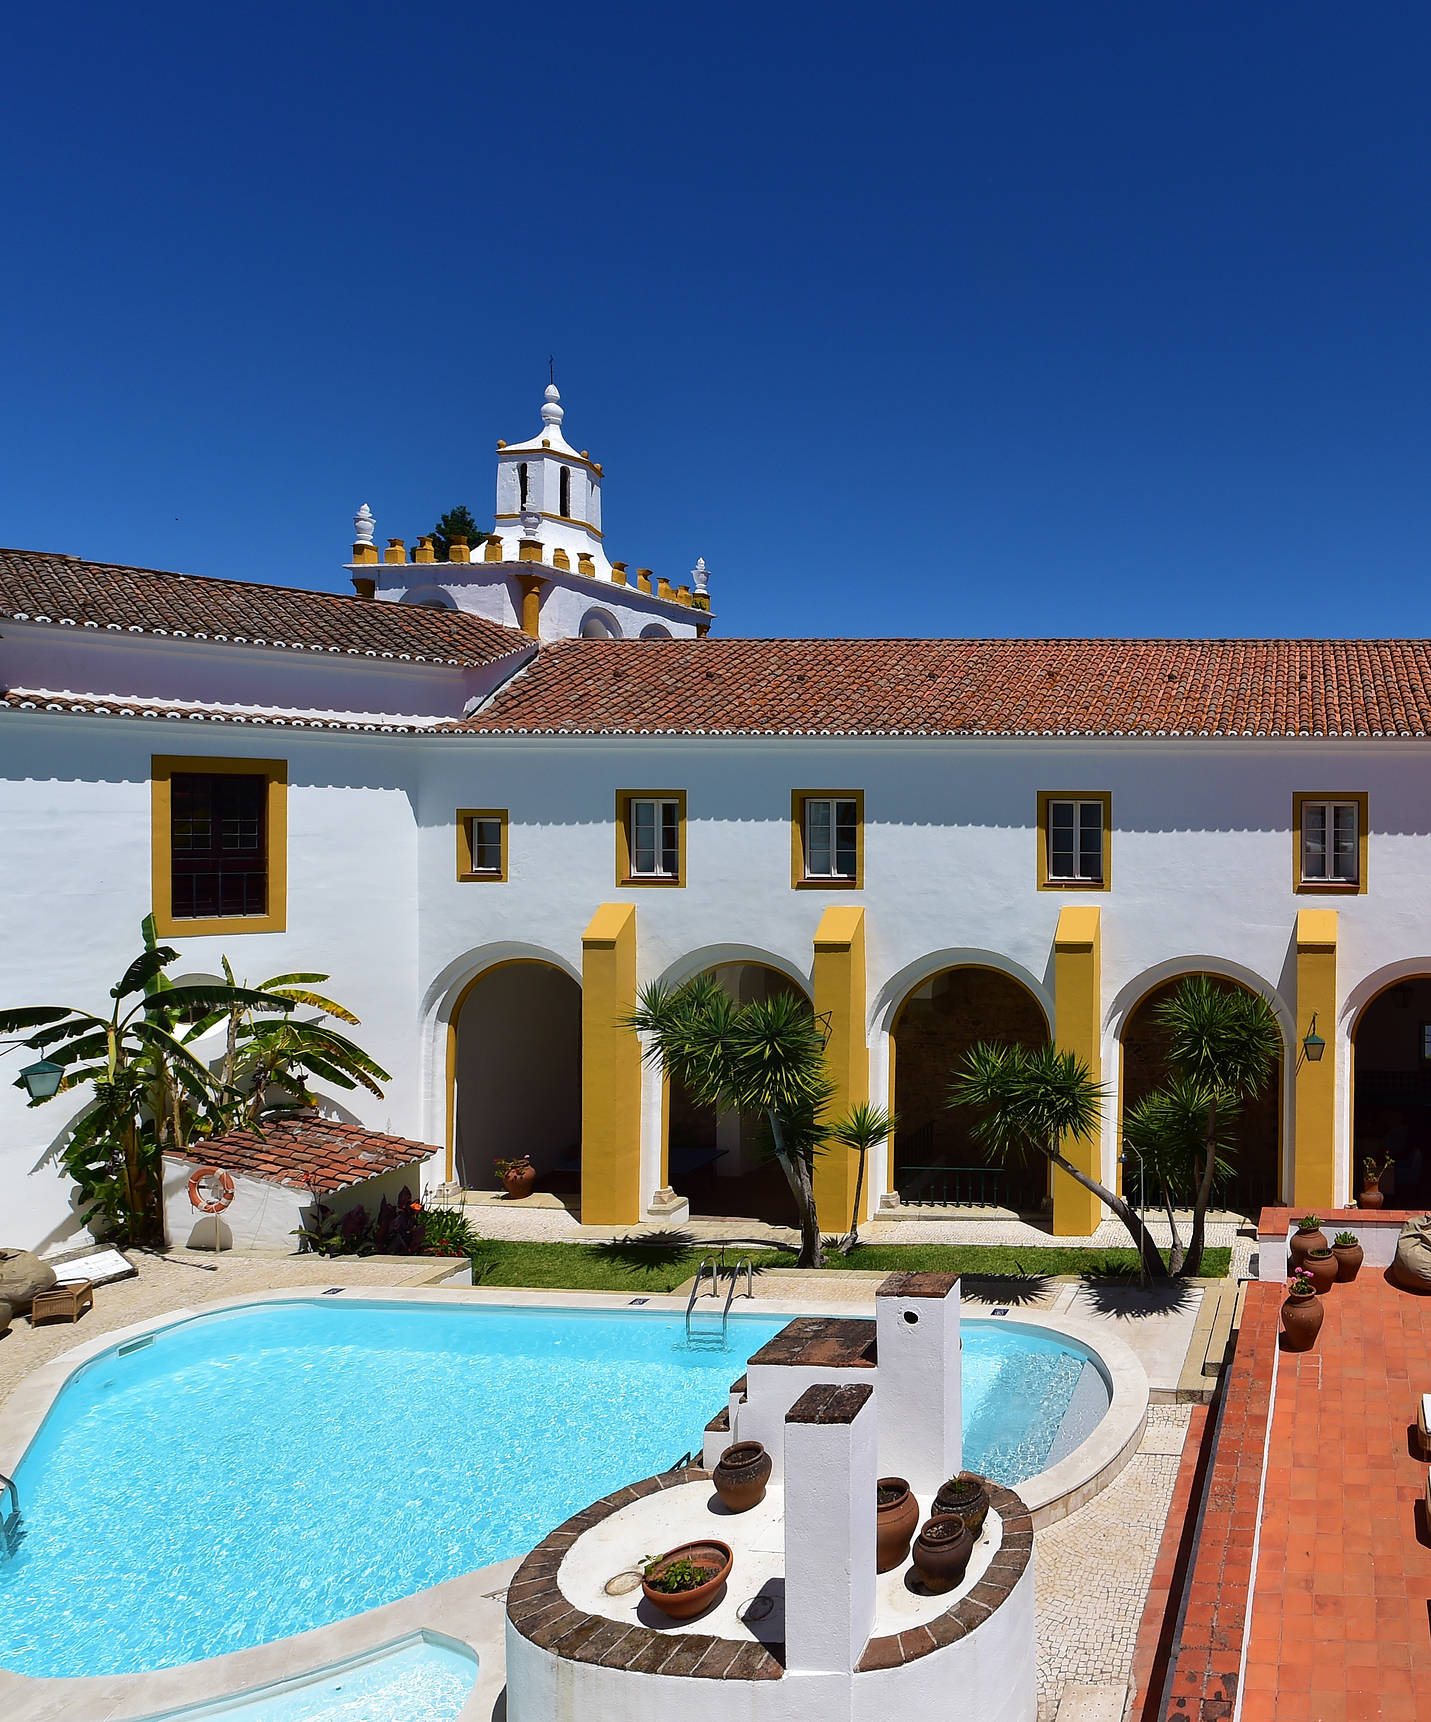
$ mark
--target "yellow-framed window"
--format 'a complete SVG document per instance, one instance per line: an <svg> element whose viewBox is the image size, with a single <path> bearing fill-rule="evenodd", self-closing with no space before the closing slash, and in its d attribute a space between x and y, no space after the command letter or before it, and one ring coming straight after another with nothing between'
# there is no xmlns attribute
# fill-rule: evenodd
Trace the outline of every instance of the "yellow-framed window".
<svg viewBox="0 0 1431 1722"><path fill-rule="evenodd" d="M153 756L151 763L151 860L153 912L161 937L284 931L286 927L287 839L287 761L193 756Z"/></svg>
<svg viewBox="0 0 1431 1722"><path fill-rule="evenodd" d="M456 814L456 877L461 882L506 882L508 875L508 810L490 809L457 809Z"/></svg>
<svg viewBox="0 0 1431 1722"><path fill-rule="evenodd" d="M1042 890L1106 891L1111 887L1111 792L1039 792L1037 799L1038 842L1037 847L1037 887Z"/></svg>
<svg viewBox="0 0 1431 1722"><path fill-rule="evenodd" d="M1298 893L1364 894L1367 886L1369 796L1363 792L1306 792L1293 794L1293 889Z"/></svg>
<svg viewBox="0 0 1431 1722"><path fill-rule="evenodd" d="M684 887L686 880L686 791L668 789L619 791L616 798L616 884L625 887Z"/></svg>
<svg viewBox="0 0 1431 1722"><path fill-rule="evenodd" d="M811 790L792 791L791 822L792 887L796 889L863 889L864 861L864 792L860 790Z"/></svg>

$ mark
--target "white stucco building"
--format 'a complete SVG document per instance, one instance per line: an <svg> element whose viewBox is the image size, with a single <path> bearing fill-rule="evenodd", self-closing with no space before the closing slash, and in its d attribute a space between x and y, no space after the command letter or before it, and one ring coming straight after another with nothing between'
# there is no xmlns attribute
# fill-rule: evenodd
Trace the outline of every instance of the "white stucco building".
<svg viewBox="0 0 1431 1722"><path fill-rule="evenodd" d="M1119 1111L1161 1072L1153 1004L1181 974L1209 971L1266 994L1282 1023L1285 1056L1272 1090L1240 1123L1237 1200L1331 1204L1354 1192L1354 1156L1390 1141L1410 1182L1427 1123L1431 1064L1431 648L1426 641L720 640L703 591L617 580L600 534L600 467L566 443L551 390L540 436L498 452L497 561L384 561L360 528L350 598L0 551L0 828L5 1004L102 1004L152 909L190 975L319 969L363 1022L356 1038L394 1075L383 1100L346 1097L344 1117L444 1149L427 1174L491 1187L491 1158L530 1151L549 1187L580 1190L584 1219L632 1224L670 1184L706 1213L775 1212L782 1199L749 1124L700 1115L679 1092L665 1097L619 1020L639 984L713 968L742 996L798 987L830 1021L829 1056L841 1103L869 1096L898 1107L900 1135L872 1164L865 1194L1039 1205L1042 1176L987 1168L944 1098L952 1068L977 1038L1051 1036L1084 1056L1109 1089L1103 1130L1086 1163L1116 1183ZM33 1109L0 1084L0 1242L52 1247L81 1226L53 1162L68 1103ZM855 1168L832 1153L817 1171L824 1224L847 1226ZM1098 1207L1063 1178L1053 1192L1055 1230L1086 1234ZM211 822L205 852L175 849L179 803ZM248 850L223 850L223 818L246 820ZM1326 1057L1303 1055L1314 1021Z"/></svg>

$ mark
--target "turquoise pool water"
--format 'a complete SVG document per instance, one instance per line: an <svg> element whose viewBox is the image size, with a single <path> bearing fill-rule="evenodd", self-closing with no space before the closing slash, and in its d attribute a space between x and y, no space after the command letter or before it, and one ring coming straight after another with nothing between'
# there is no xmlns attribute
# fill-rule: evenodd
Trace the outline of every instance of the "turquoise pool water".
<svg viewBox="0 0 1431 1722"><path fill-rule="evenodd" d="M12 1559L0 1559L0 1664L36 1676L142 1671L214 1656L339 1620L529 1549L554 1526L595 1499L699 1449L702 1432L750 1355L784 1325L785 1317L732 1316L727 1351L687 1351L681 1315L638 1310L605 1312L306 1299L257 1304L188 1321L85 1364L60 1395L17 1472L25 1532ZM965 1323L965 1464L1010 1483L1039 1471L1085 1363L1083 1354L1022 1329Z"/></svg>
<svg viewBox="0 0 1431 1722"><path fill-rule="evenodd" d="M477 1677L478 1665L473 1657L445 1645L422 1641L406 1644L357 1665L349 1665L277 1693L263 1694L182 1712L173 1722L379 1722L456 1722Z"/></svg>

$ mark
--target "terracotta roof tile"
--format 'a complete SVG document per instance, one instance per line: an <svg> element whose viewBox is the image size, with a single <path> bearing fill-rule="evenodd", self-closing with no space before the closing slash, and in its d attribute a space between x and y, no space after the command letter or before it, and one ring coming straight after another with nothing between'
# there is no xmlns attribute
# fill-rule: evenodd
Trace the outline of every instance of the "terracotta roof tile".
<svg viewBox="0 0 1431 1722"><path fill-rule="evenodd" d="M460 665L487 664L530 648L528 636L499 623L466 613L269 585L94 563L63 555L0 548L0 616L129 632L134 631L255 646L342 652Z"/></svg>
<svg viewBox="0 0 1431 1722"><path fill-rule="evenodd" d="M1431 640L1177 639L1004 640L708 639L645 641L567 641L546 646L478 715L436 733L1065 736L1424 736L1431 733Z"/></svg>
<svg viewBox="0 0 1431 1722"><path fill-rule="evenodd" d="M263 1139L243 1130L208 1139L180 1155L166 1153L167 1158L185 1160L194 1165L216 1165L227 1171L325 1196L391 1170L425 1161L441 1150L434 1146L332 1121L313 1115L265 1124Z"/></svg>

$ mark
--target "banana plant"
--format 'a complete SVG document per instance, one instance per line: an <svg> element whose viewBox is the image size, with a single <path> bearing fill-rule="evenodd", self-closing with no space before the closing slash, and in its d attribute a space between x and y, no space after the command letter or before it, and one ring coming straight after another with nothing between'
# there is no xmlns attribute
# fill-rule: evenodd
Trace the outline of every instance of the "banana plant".
<svg viewBox="0 0 1431 1722"><path fill-rule="evenodd" d="M295 1008L290 997L215 982L174 985L162 971L179 959L179 951L157 942L152 915L143 924L145 948L108 992L112 1003L106 1015L77 1006L34 1006L0 1011L0 1035L13 1036L63 1071L54 1092L30 1099L31 1109L81 1087L92 1089L92 1105L72 1124L60 1160L75 1179L85 1207L103 1215L109 1229L121 1242L153 1237L161 1230L157 1165L165 1144L183 1150L196 1117L220 1117L224 1102L223 1082L174 1033L181 1018L208 1007L283 1015Z"/></svg>

